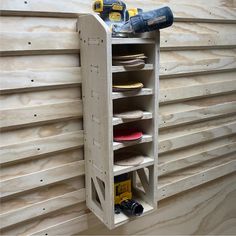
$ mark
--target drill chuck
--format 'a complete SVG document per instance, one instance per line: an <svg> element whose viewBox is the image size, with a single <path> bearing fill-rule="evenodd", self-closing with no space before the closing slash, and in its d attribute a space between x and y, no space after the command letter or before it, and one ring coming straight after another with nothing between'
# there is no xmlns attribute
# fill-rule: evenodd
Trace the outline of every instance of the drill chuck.
<svg viewBox="0 0 236 236"><path fill-rule="evenodd" d="M160 29L166 28L172 25L174 19L173 14L170 8L168 7L164 7L162 8L142 13L131 17L129 22L132 29L134 33L141 33L148 32Z"/></svg>

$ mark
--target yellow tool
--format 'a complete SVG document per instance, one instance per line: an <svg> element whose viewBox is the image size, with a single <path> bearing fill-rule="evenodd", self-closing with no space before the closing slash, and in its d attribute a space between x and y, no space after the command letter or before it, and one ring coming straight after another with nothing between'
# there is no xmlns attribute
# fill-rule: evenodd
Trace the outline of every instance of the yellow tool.
<svg viewBox="0 0 236 236"><path fill-rule="evenodd" d="M114 184L115 201L115 204L119 204L119 205L125 200L132 199L131 185L131 181L129 178L128 180L119 182Z"/></svg>
<svg viewBox="0 0 236 236"><path fill-rule="evenodd" d="M132 188L131 183L131 179L129 175L130 174L122 174L124 175L117 176L115 177L114 192L115 212L117 214L118 214L122 211L124 213L128 215L139 216L142 214L144 209L143 206L133 199Z"/></svg>
<svg viewBox="0 0 236 236"><path fill-rule="evenodd" d="M119 0L95 0L95 2L93 4L93 10L98 13L99 13L101 18L110 26L116 25L123 24L127 21L128 21L131 16L134 16L140 13L141 9L135 8L127 10L126 8L126 4L123 1Z"/></svg>

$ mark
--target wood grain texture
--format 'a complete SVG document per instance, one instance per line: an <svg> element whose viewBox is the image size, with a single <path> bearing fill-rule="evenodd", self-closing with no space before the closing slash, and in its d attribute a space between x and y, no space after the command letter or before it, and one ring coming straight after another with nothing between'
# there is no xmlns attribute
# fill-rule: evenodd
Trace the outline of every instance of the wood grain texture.
<svg viewBox="0 0 236 236"><path fill-rule="evenodd" d="M1 110L0 128L4 130L11 128L23 127L24 125L37 123L57 121L59 120L81 118L83 113L82 112L82 100L76 100L78 101L54 104L35 106L13 109Z"/></svg>
<svg viewBox="0 0 236 236"><path fill-rule="evenodd" d="M94 223L94 217L90 215L85 215L84 217L89 225L85 231L78 231L78 235L97 235L97 232L102 235L171 235L184 235L193 234L202 235L213 234L217 235L234 234L235 230L235 217L236 211L234 202L235 194L235 174L227 176L206 184L202 185L189 191L183 193L160 201L158 210L145 217L129 223L116 229L111 231L106 229L102 224L95 221ZM73 219L80 225L85 225L84 221L81 219ZM65 227L65 233L68 232ZM68 226L69 228L70 222L69 221Z"/></svg>
<svg viewBox="0 0 236 236"><path fill-rule="evenodd" d="M160 147L158 167L159 173L159 207L157 211L112 231L108 231L93 214L88 211L84 202L85 196L82 110L81 105L81 79L77 23L77 12L91 11L91 1L75 0L71 1L33 0L3 0L0 5L1 14L0 25L3 42L0 47L5 56L0 58L0 106L2 131L0 146L1 188L2 194L0 215L1 235L95 235L99 234L110 235L153 235L194 234L201 235L212 234L219 235L236 233L235 184L235 151L236 143L235 128L236 52L236 28L235 1L227 0L198 0L191 2L184 0L168 0L153 1L129 0L128 7L140 7L146 10L165 5L169 6L174 10L175 21L172 27L161 30L160 103L160 130L159 143Z"/></svg>
<svg viewBox="0 0 236 236"><path fill-rule="evenodd" d="M166 52L162 53L160 64L160 72L162 76L168 76L172 75L178 76L182 74L187 74L191 75L195 72L199 73L224 70L235 69L236 65L235 49L230 50L208 50L176 51Z"/></svg>
<svg viewBox="0 0 236 236"><path fill-rule="evenodd" d="M0 19L0 24L1 32L9 32L13 33L18 32L25 32L40 33L38 32L47 33L53 32L62 33L70 33L70 32L74 33L76 30L77 19L75 18L66 18L44 17L25 17L21 16L17 17L11 16L1 16ZM18 22L18 24L15 23Z"/></svg>
<svg viewBox="0 0 236 236"><path fill-rule="evenodd" d="M194 20L198 19L198 21L227 20L235 21L236 16L234 10L235 4L229 1L229 3L225 3L219 0L213 3L212 1L205 4L205 2L201 0L198 0L190 4L185 0L177 2L173 0L166 0L158 1L149 0L144 3L139 0L133 0L129 2L128 7L132 8L139 7L148 10L162 6L163 4L170 6L173 10L176 18L182 20ZM66 17L65 13L66 14L71 16L75 16L79 13L92 12L91 6L92 0L83 1L79 0L75 0L69 3L65 0L61 0L56 3L52 0L34 1L33 2L29 1L23 2L19 0L5 0L1 5L2 14L7 15L11 14L22 15L53 15L62 16ZM209 11L210 6L211 10Z"/></svg>
<svg viewBox="0 0 236 236"><path fill-rule="evenodd" d="M2 94L19 92L31 90L41 89L48 89L52 88L61 87L77 86L81 84L81 68L71 67L73 68L50 68L49 70L45 69L37 70L30 70L6 71L0 71L0 80L1 86L0 90Z"/></svg>
<svg viewBox="0 0 236 236"><path fill-rule="evenodd" d="M1 181L0 193L1 197L5 197L25 191L29 190L46 185L53 184L51 183L57 182L79 176L84 174L84 161L80 161L73 163L64 165L57 167L51 168L43 171L35 172L35 173L19 177L10 179L3 181Z"/></svg>
<svg viewBox="0 0 236 236"><path fill-rule="evenodd" d="M34 218L48 213L63 208L86 201L85 200L85 189L82 189L66 194L35 204L33 204L30 206L22 208L16 211L11 212L0 215L1 225L2 228L4 228L14 224Z"/></svg>
<svg viewBox="0 0 236 236"><path fill-rule="evenodd" d="M2 56L13 55L27 55L38 54L71 53L75 53L79 51L79 33L49 33L37 32L39 33L26 32L22 33L22 32L16 33L0 32L0 53Z"/></svg>
<svg viewBox="0 0 236 236"><path fill-rule="evenodd" d="M183 127L179 127L160 131L159 142L159 153L163 153L169 151L173 151L173 150L203 142L218 138L224 136L230 135L235 133L236 129L235 116L230 116L226 118L220 118L216 120L203 122L194 124L188 124Z"/></svg>

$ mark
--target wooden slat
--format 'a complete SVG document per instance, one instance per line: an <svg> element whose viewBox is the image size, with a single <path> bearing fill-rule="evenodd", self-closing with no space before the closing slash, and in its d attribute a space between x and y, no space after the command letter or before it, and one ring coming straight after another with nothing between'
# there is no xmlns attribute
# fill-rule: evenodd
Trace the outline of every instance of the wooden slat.
<svg viewBox="0 0 236 236"><path fill-rule="evenodd" d="M232 142L228 144L227 143L221 146L217 146L213 148L206 150L206 146L202 151L197 150L196 152L192 146L191 150L192 150L190 155L190 151L185 157L184 155L180 158L175 158L175 154L171 154L173 155L173 159L171 161L167 161L162 164L161 163L158 167L159 172L159 176L166 175L172 172L183 169L187 167L189 167L193 165L196 165L202 162L211 160L227 154L236 151L236 142ZM164 158L163 156L163 160L164 162Z"/></svg>
<svg viewBox="0 0 236 236"><path fill-rule="evenodd" d="M180 2L163 0L162 1L154 2L150 0L143 2L139 0L138 5L136 0L130 1L128 6L132 8L142 8L145 10L151 10L159 7L164 4L170 6L174 12L175 18L178 20L188 20L209 21L217 21L217 22L225 20L235 21L236 17L234 9L231 4L224 5L221 1L217 0L214 5L210 3L203 2L202 0L198 0L194 2L191 2L191 4L186 0ZM7 15L29 15L58 16L66 16L63 14L67 13L67 16L74 16L80 13L85 13L92 12L91 5L91 1L83 2L85 1L77 0L69 3L65 0L60 0L56 3L52 0L30 1L10 0L5 0L1 5L2 14ZM208 10L211 5L211 11Z"/></svg>
<svg viewBox="0 0 236 236"><path fill-rule="evenodd" d="M188 146L198 143L211 140L217 138L232 134L236 132L236 122L234 121L235 117L234 116L222 120L218 119L217 121L207 122L200 123L199 127L196 125L187 125L183 128L181 127L176 130L172 129L171 131L164 132L160 132L159 139L159 153L161 153L169 151Z"/></svg>
<svg viewBox="0 0 236 236"><path fill-rule="evenodd" d="M21 224L17 224L12 227L8 227L4 229L1 231L1 235L15 235L19 234L21 235L25 234L26 235L31 235L36 232L43 230L44 230L58 224L69 221L72 219L89 213L87 209L86 205L83 201L82 203L76 204L51 213L49 214L45 214L44 217L39 217L26 221ZM68 227L68 231L71 232L69 228ZM45 236L46 232L44 235Z"/></svg>
<svg viewBox="0 0 236 236"><path fill-rule="evenodd" d="M46 70L54 68L76 67L80 67L78 54L77 53L75 54L69 54L47 55L38 55L16 56L10 56L0 57L1 71L9 71L28 70L33 70L44 69Z"/></svg>
<svg viewBox="0 0 236 236"><path fill-rule="evenodd" d="M163 52L161 57L160 66L160 75L165 76L187 74L193 75L195 72L200 73L213 71L231 70L236 68L236 56L235 58L236 51L235 49L229 50L205 50L179 51Z"/></svg>
<svg viewBox="0 0 236 236"><path fill-rule="evenodd" d="M1 110L0 124L0 128L4 130L11 128L21 127L24 125L33 125L34 123L45 122L56 121L64 119L78 118L82 118L82 100L78 100L73 102L67 102L63 103L51 104L36 106L26 107L14 109Z"/></svg>
<svg viewBox="0 0 236 236"><path fill-rule="evenodd" d="M29 70L7 71L0 71L0 80L1 86L0 90L2 94L4 93L21 92L27 90L33 90L31 89L50 87L54 88L62 86L75 86L81 84L81 67L72 67L70 68L58 68L35 70Z"/></svg>
<svg viewBox="0 0 236 236"><path fill-rule="evenodd" d="M167 50L171 50L196 49L200 49L221 48L230 48L230 47L234 48L236 45L236 34L234 33L230 33L226 35L221 35L214 33L209 34L205 33L183 33L179 34L179 33L172 32L169 34L165 34L165 33L160 35L160 39L161 51Z"/></svg>
<svg viewBox="0 0 236 236"><path fill-rule="evenodd" d="M46 155L41 158L33 158L20 162L14 163L10 163L7 165L3 165L1 166L0 179L3 181L11 178L15 178L20 176L29 174L47 169L77 161L83 160L84 158L83 152L83 148L79 148L77 149L62 151L57 153L49 154Z"/></svg>
<svg viewBox="0 0 236 236"><path fill-rule="evenodd" d="M93 227L99 224L99 222L95 215L91 213L76 217L70 220L62 222L47 228L33 233L32 236L34 235L41 236L54 234L57 235L61 234L66 235L70 234L70 232L81 232L87 229L91 226L93 226Z"/></svg>
<svg viewBox="0 0 236 236"><path fill-rule="evenodd" d="M0 54L3 56L10 55L45 54L51 54L60 52L61 53L74 53L79 52L79 33L45 33L41 32L39 33L13 32L15 33L2 32L0 35Z"/></svg>
<svg viewBox="0 0 236 236"><path fill-rule="evenodd" d="M0 215L1 224L0 227L3 228L34 218L60 209L66 207L85 201L85 190L84 188L79 190L68 193L57 197L48 199L49 200L44 201L25 207L9 212Z"/></svg>
<svg viewBox="0 0 236 236"><path fill-rule="evenodd" d="M164 89L160 91L160 103L161 103L180 100L186 100L192 98L200 97L204 97L217 94L221 94L228 93L232 92L236 90L236 80L234 79L232 80L223 82L219 82L207 84L197 85L186 87L180 87L169 89Z"/></svg>
<svg viewBox="0 0 236 236"><path fill-rule="evenodd" d="M185 110L187 105L183 104L183 106L179 105L181 104L176 105L174 104L163 108L167 108L168 109L163 109L164 111L160 108L160 116L159 127L161 128L173 126L191 122L204 120L205 119L214 118L231 114L236 113L236 101L232 101L232 102L223 103L210 106L210 105L201 107L197 107L194 109ZM204 105L204 101L202 101L203 103Z"/></svg>
<svg viewBox="0 0 236 236"><path fill-rule="evenodd" d="M67 33L76 31L76 26L78 19L76 18L67 18L45 17L26 17L18 16L20 17L14 16L16 17L10 16L1 16L0 19L0 24L1 32L26 32L35 33L40 32L44 33L48 32L57 32L55 33L61 32L59 33L67 32Z"/></svg>
<svg viewBox="0 0 236 236"><path fill-rule="evenodd" d="M57 167L48 169L46 170L37 172L19 177L10 179L9 180L1 181L0 194L1 197L5 197L22 192L43 186L68 179L78 176L83 175L84 173L84 162L82 159L81 161L75 162Z"/></svg>
<svg viewBox="0 0 236 236"><path fill-rule="evenodd" d="M31 191L27 191L17 195L17 198L6 198L1 199L1 214L13 212L16 210L26 208L24 207L29 207L40 202L44 202L50 199L56 198L69 193L79 190L84 188L85 186L84 176L79 176L74 178L55 183L52 185L48 185L38 188L34 189ZM54 165L54 167L57 166L62 166L60 165ZM51 169L49 168L44 168L47 169Z"/></svg>
<svg viewBox="0 0 236 236"><path fill-rule="evenodd" d="M57 135L49 137L46 137L38 139L33 139L29 141L23 142L19 142L15 144L11 144L6 146L2 146L1 149L1 155L0 164L5 164L11 162L20 160L45 154L75 148L82 147L83 145L83 131L73 131L75 132L70 132L65 134Z"/></svg>
<svg viewBox="0 0 236 236"><path fill-rule="evenodd" d="M218 178L229 174L235 172L236 166L236 160L232 160L225 163L218 165L216 165L212 167L205 170L199 170L194 174L187 176L184 171L181 171L180 177L181 176L185 176L181 179L178 179L168 183L162 185L162 181L163 180L159 179L159 185L158 190L159 194L158 199L160 200L169 197L173 195L184 191L213 180Z"/></svg>
<svg viewBox="0 0 236 236"><path fill-rule="evenodd" d="M34 106L38 106L48 104L55 104L67 102L71 102L82 99L81 98L81 88L76 86L77 87L59 88L55 89L43 90L28 91L21 93L6 94L2 94L0 97L1 102L0 104L0 108L1 110L17 108L21 108Z"/></svg>

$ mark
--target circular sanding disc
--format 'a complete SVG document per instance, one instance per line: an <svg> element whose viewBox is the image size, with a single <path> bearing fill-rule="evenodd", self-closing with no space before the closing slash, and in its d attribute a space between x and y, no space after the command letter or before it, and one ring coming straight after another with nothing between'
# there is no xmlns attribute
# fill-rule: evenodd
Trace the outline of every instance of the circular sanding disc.
<svg viewBox="0 0 236 236"><path fill-rule="evenodd" d="M132 151L122 151L124 152L117 153L114 163L115 165L124 166L136 166L140 164L144 161L144 157L139 153Z"/></svg>
<svg viewBox="0 0 236 236"><path fill-rule="evenodd" d="M136 129L132 128L129 128L125 129L120 129L114 130L113 138L115 142L124 142L137 141L141 139L143 135L143 133Z"/></svg>
<svg viewBox="0 0 236 236"><path fill-rule="evenodd" d="M115 117L123 119L141 119L143 116L143 111L139 110L135 110L131 111L128 111L115 114L114 115Z"/></svg>
<svg viewBox="0 0 236 236"><path fill-rule="evenodd" d="M112 87L113 91L116 92L123 92L133 90L138 90L143 88L143 84L139 82L138 83L134 83L118 84L114 84Z"/></svg>

